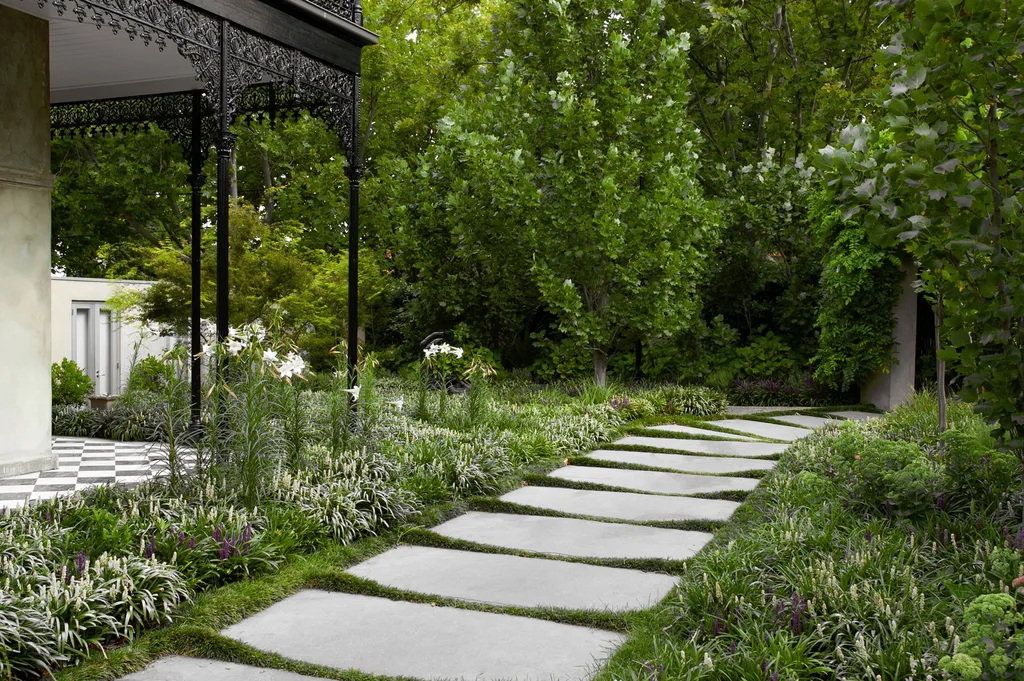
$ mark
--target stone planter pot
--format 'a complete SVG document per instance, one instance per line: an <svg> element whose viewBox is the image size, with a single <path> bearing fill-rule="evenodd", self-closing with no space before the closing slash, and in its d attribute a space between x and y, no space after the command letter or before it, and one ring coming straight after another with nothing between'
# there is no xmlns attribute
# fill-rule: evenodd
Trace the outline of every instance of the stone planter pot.
<svg viewBox="0 0 1024 681"><path fill-rule="evenodd" d="M94 410L101 411L109 409L117 399L116 396L102 395L89 396L90 407Z"/></svg>

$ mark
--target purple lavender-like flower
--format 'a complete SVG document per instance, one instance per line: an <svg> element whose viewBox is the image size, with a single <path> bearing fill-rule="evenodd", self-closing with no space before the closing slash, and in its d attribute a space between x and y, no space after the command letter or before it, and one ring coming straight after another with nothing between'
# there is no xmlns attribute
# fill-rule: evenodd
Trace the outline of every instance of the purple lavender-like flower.
<svg viewBox="0 0 1024 681"><path fill-rule="evenodd" d="M871 531L867 530L865 533L865 538L866 542L870 543L873 539L873 535Z"/></svg>
<svg viewBox="0 0 1024 681"><path fill-rule="evenodd" d="M243 543L248 543L253 537L253 529L251 523L247 522L242 532L241 538Z"/></svg>
<svg viewBox="0 0 1024 681"><path fill-rule="evenodd" d="M52 522L52 516L49 510L45 514L45 522L48 523Z"/></svg>
<svg viewBox="0 0 1024 681"><path fill-rule="evenodd" d="M190 536L188 540L188 548L190 549L194 549L196 544L196 541L194 536Z"/></svg>
<svg viewBox="0 0 1024 681"><path fill-rule="evenodd" d="M768 677L768 681L779 681L780 677L780 675L778 671L774 672Z"/></svg>
<svg viewBox="0 0 1024 681"><path fill-rule="evenodd" d="M220 560L226 560L231 554L231 546L228 540L224 539L219 551L219 556Z"/></svg>
<svg viewBox="0 0 1024 681"><path fill-rule="evenodd" d="M153 557L155 553L156 546L155 545L155 534L150 539L145 548L144 557L148 559Z"/></svg>
<svg viewBox="0 0 1024 681"><path fill-rule="evenodd" d="M729 652L730 655L734 655L737 651L737 644L734 640L730 645Z"/></svg>
<svg viewBox="0 0 1024 681"><path fill-rule="evenodd" d="M1016 534L1013 542L1015 550L1024 550L1024 525L1021 525Z"/></svg>
<svg viewBox="0 0 1024 681"><path fill-rule="evenodd" d="M223 534L222 526L218 525L212 533L212 537L215 542L221 542Z"/></svg>
<svg viewBox="0 0 1024 681"><path fill-rule="evenodd" d="M76 563L77 575L82 576L85 570L87 561L87 557L83 549L76 556Z"/></svg>
<svg viewBox="0 0 1024 681"><path fill-rule="evenodd" d="M179 531L178 534L178 543L177 541L179 547L185 545L188 540L187 534L183 531Z"/></svg>
<svg viewBox="0 0 1024 681"><path fill-rule="evenodd" d="M937 510L942 511L946 504L946 495L941 493L936 500L936 504Z"/></svg>

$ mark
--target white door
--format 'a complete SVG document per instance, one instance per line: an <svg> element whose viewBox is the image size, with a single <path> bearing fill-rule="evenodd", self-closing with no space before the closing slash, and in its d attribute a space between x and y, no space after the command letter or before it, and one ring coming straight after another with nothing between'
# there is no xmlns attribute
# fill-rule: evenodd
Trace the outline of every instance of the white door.
<svg viewBox="0 0 1024 681"><path fill-rule="evenodd" d="M76 302L72 306L72 359L93 379L96 395L115 395L120 393L118 329L110 310L104 309L102 302Z"/></svg>

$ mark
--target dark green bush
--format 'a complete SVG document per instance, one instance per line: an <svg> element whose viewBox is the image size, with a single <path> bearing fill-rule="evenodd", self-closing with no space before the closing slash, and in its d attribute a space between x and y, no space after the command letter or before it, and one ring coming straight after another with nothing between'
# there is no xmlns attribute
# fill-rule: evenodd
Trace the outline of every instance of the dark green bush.
<svg viewBox="0 0 1024 681"><path fill-rule="evenodd" d="M128 379L127 388L129 392L141 391L152 392L160 392L174 376L174 366L154 356L149 356L140 360L133 366Z"/></svg>
<svg viewBox="0 0 1024 681"><path fill-rule="evenodd" d="M94 384L91 378L72 360L65 357L60 364L54 363L51 368L52 400L52 405L74 405L83 403L94 390Z"/></svg>
<svg viewBox="0 0 1024 681"><path fill-rule="evenodd" d="M95 424L93 416L96 412L86 406L77 404L69 405L54 405L52 412L52 431L54 436L77 437L93 437L95 430Z"/></svg>
<svg viewBox="0 0 1024 681"><path fill-rule="evenodd" d="M929 458L916 443L881 439L873 436L856 427L843 427L834 444L834 449L843 468L855 499L877 512L887 515L918 516L934 508L942 490L943 476L941 466Z"/></svg>
<svg viewBox="0 0 1024 681"><path fill-rule="evenodd" d="M954 504L975 504L984 508L993 506L1003 499L1009 492L1020 487L1020 464L1012 454L995 449L972 432L957 430L948 430L940 437L944 445L941 455L945 468L946 483L945 490L948 495L948 502Z"/></svg>

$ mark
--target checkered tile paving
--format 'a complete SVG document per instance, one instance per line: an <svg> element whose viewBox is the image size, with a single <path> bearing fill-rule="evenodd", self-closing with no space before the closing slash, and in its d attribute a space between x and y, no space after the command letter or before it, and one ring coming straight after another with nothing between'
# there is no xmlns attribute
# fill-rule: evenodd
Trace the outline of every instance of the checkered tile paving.
<svg viewBox="0 0 1024 681"><path fill-rule="evenodd" d="M31 501L41 500L102 484L116 484L134 485L160 472L163 449L157 444L57 437L53 439L53 451L58 455L58 467L51 470L4 478L0 478L0 508L18 508Z"/></svg>

